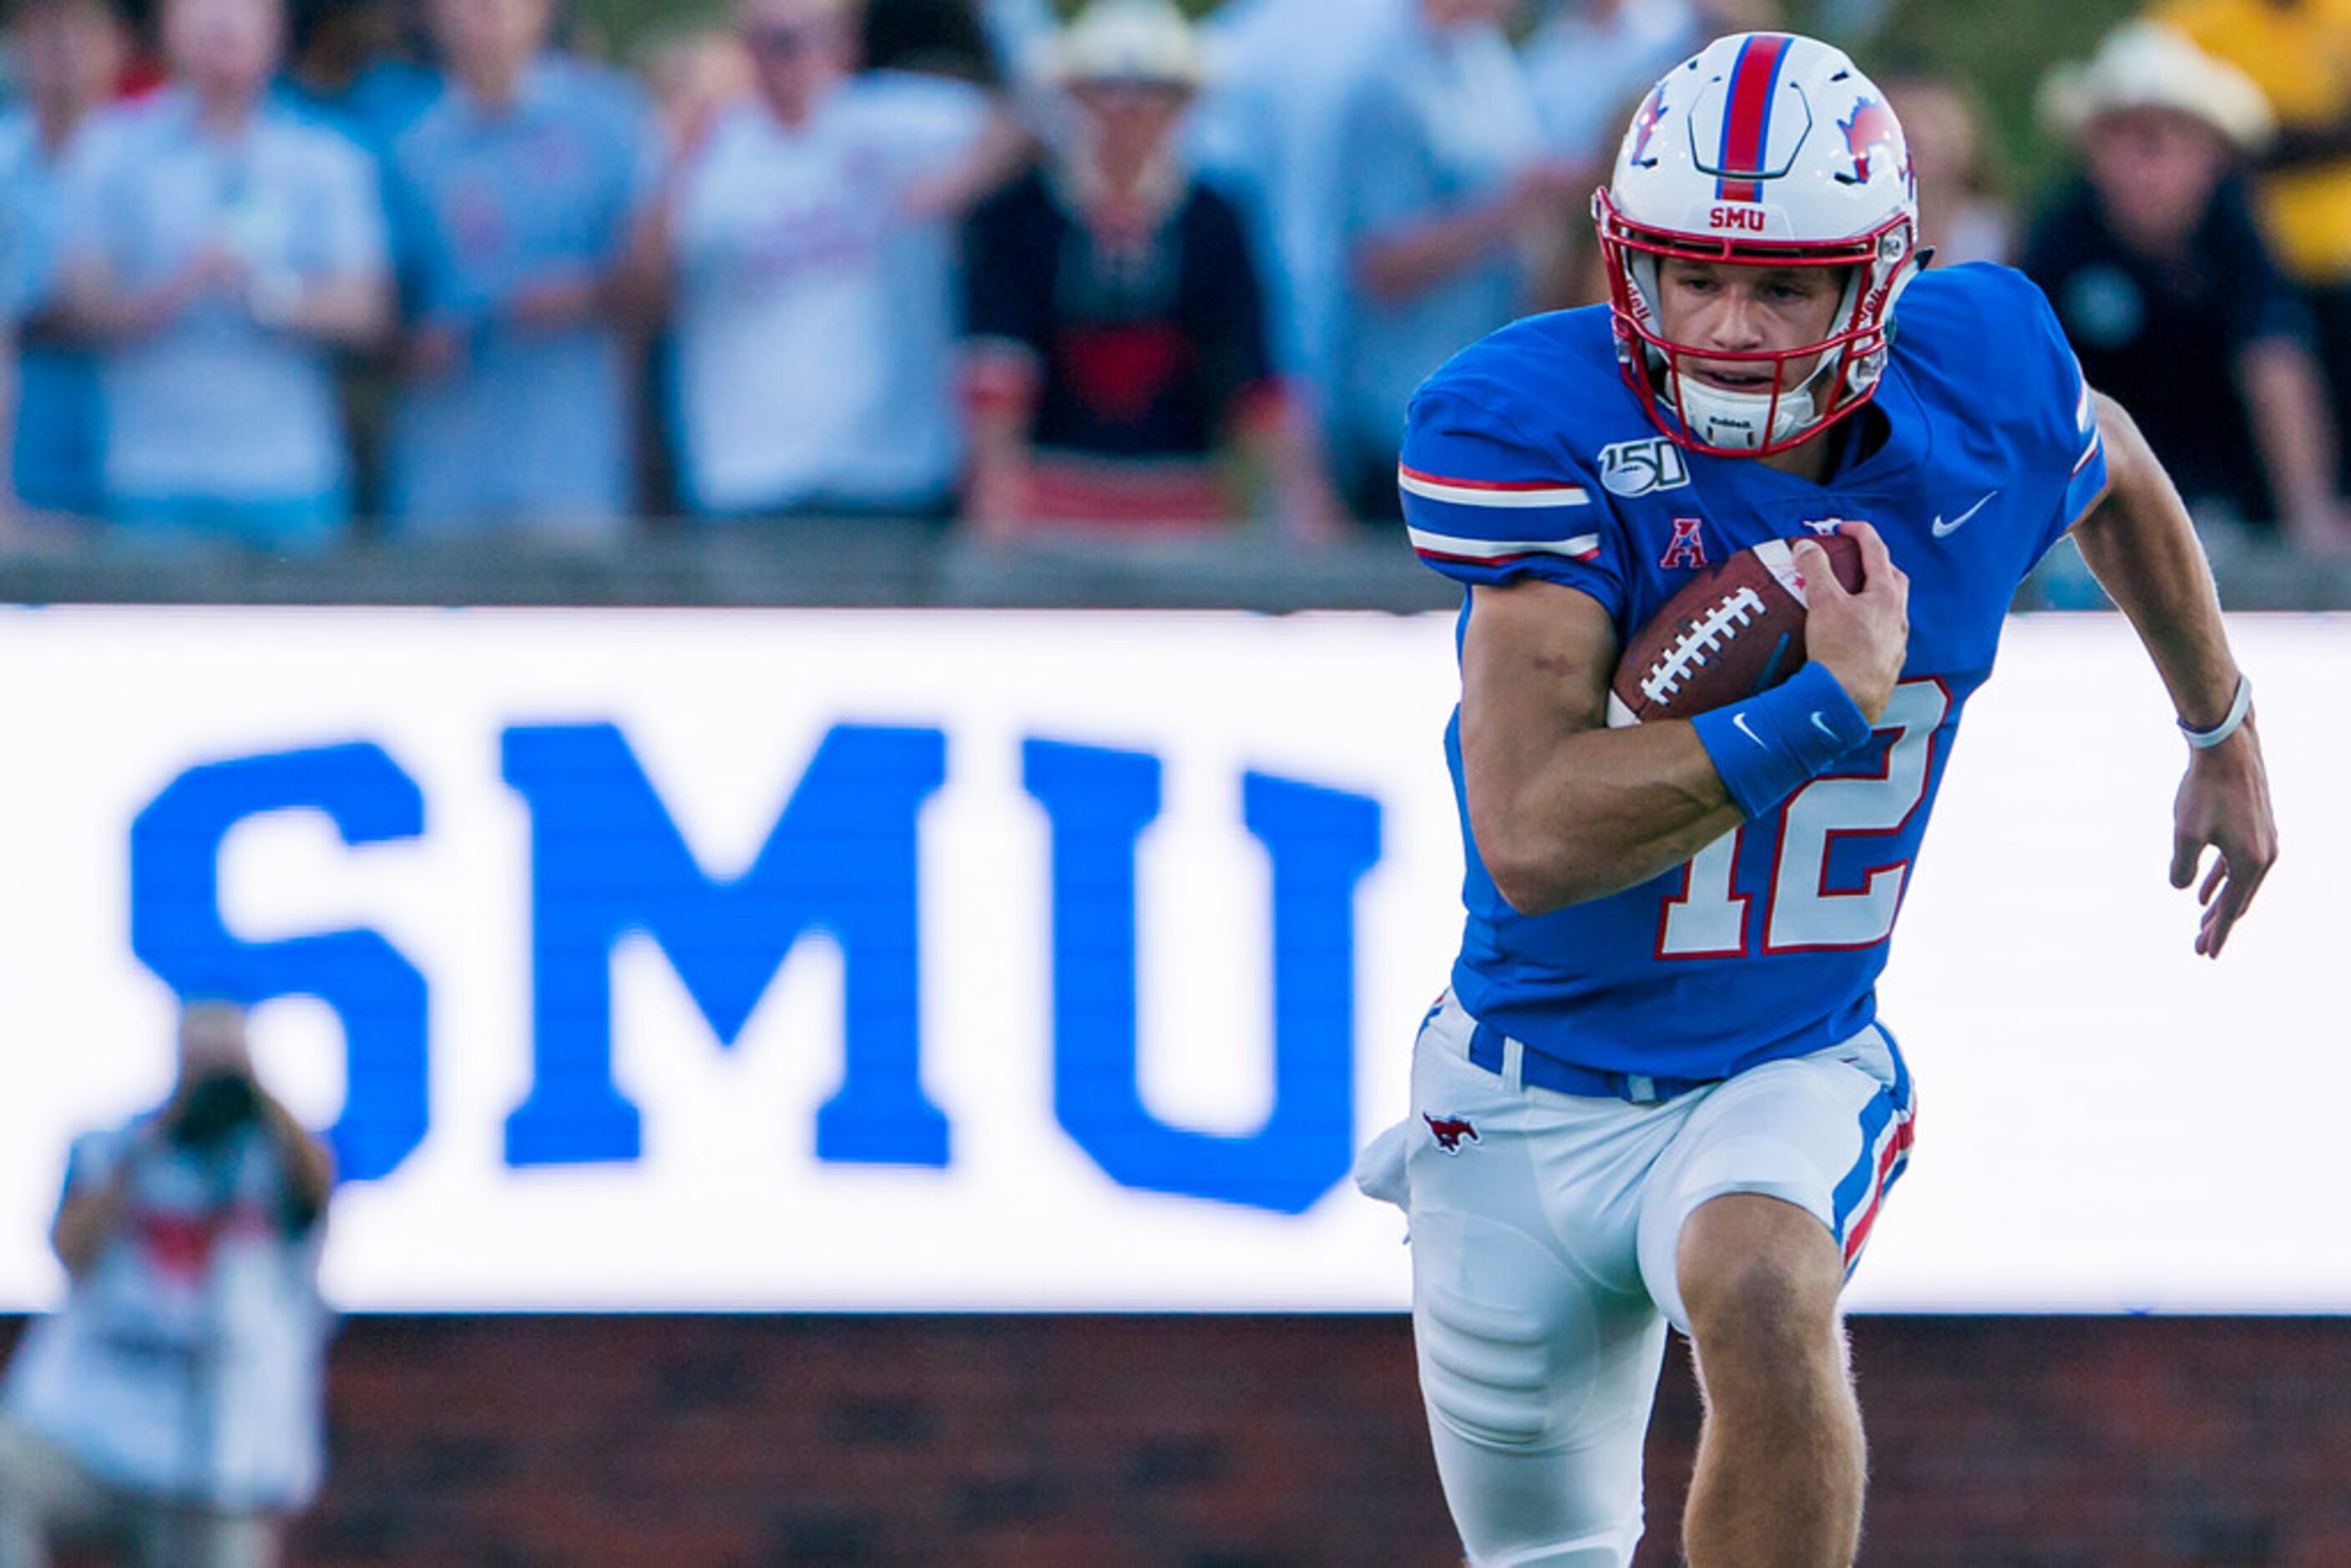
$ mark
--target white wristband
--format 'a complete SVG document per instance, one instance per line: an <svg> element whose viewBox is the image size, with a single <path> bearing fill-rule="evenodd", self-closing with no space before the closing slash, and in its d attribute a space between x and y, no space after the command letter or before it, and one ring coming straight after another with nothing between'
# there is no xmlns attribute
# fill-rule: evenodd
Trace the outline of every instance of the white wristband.
<svg viewBox="0 0 2351 1568"><path fill-rule="evenodd" d="M2241 672L2240 680L2231 706L2225 717L2216 727L2199 731L2182 720L2176 721L2191 748L2205 749L2217 746L2227 739L2239 728L2249 715L2252 698L2251 678Z"/></svg>

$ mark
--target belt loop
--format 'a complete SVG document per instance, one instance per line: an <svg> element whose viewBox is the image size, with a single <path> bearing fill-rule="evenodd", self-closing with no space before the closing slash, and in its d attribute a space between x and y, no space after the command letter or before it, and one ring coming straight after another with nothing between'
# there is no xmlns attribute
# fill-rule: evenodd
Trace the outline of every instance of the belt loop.
<svg viewBox="0 0 2351 1568"><path fill-rule="evenodd" d="M1625 1098L1635 1103L1654 1103L1660 1098L1655 1080L1649 1076L1635 1074L1625 1077Z"/></svg>
<svg viewBox="0 0 2351 1568"><path fill-rule="evenodd" d="M1501 1067L1501 1075L1507 1087L1514 1092L1522 1092L1524 1085L1524 1045L1517 1040L1506 1037L1503 1043L1503 1058Z"/></svg>

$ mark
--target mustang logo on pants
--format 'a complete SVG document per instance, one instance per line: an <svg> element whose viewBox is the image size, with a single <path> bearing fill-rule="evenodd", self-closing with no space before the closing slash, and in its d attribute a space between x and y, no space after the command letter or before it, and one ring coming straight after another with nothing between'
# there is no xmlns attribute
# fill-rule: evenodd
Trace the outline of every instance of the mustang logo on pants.
<svg viewBox="0 0 2351 1568"><path fill-rule="evenodd" d="M1477 1130L1468 1120L1455 1118L1439 1118L1424 1113L1423 1117L1441 1150L1449 1155L1457 1155L1460 1152L1464 1136L1473 1143L1481 1141Z"/></svg>

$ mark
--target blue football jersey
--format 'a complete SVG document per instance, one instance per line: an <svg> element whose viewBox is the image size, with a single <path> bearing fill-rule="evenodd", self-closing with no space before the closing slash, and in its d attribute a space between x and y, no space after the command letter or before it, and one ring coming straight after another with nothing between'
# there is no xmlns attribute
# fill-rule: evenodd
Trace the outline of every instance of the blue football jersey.
<svg viewBox="0 0 2351 1568"><path fill-rule="evenodd" d="M1469 1013L1534 1051L1599 1071L1708 1080L1833 1044L1873 1021L1874 988L1965 703L1991 671L2007 608L2021 580L2105 488L2105 466L2090 392L2046 299L2013 270L1975 264L1919 276L1902 297L1892 355L1876 396L1884 441L1861 451L1864 413L1834 427L1846 456L1823 485L1749 460L1687 452L1661 435L1620 373L1608 311L1600 307L1524 319L1460 352L1423 384L1411 407L1399 477L1411 541L1424 561L1468 585L1536 577L1578 589L1608 609L1623 644L1696 572L1760 542L1831 530L1843 518L1872 523L1911 580L1907 662L1873 739L1834 768L1669 873L1614 895L1529 917L1499 895L1469 833L1456 713L1446 737L1466 851L1466 929L1453 989Z"/></svg>

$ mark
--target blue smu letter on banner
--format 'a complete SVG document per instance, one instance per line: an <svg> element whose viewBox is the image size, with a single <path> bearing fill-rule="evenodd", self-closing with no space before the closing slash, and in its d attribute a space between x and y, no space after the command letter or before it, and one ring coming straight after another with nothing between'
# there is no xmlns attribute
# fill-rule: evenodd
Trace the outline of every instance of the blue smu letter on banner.
<svg viewBox="0 0 2351 1568"><path fill-rule="evenodd" d="M830 1161L943 1166L948 1159L948 1122L919 1085L920 1042L917 845L918 811L945 779L945 737L939 730L838 726L827 733L753 864L737 879L714 879L700 867L617 727L603 725L511 727L504 737L504 777L531 808L534 1089L507 1123L507 1159L517 1166L633 1160L641 1149L640 1114L612 1081L611 962L612 946L631 931L651 935L723 1045L735 1042L794 943L817 928L837 938L843 958L845 1065L841 1090L817 1113L816 1153Z"/></svg>

